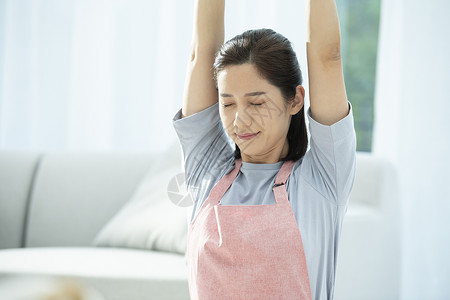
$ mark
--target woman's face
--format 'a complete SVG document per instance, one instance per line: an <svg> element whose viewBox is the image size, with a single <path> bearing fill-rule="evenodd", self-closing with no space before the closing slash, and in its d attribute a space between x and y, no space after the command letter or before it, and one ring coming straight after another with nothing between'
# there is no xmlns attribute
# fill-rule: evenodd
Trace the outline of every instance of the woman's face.
<svg viewBox="0 0 450 300"><path fill-rule="evenodd" d="M220 115L223 125L227 133L240 148L243 161L254 163L275 163L288 154L288 148L287 133L289 128L291 117L299 111L303 105L304 90L301 86L297 87L297 91L302 91L303 95L301 97L297 94L292 103L287 104L283 97L279 88L270 84L266 79L261 78L253 64L230 65L220 72L217 78L219 95Z"/></svg>

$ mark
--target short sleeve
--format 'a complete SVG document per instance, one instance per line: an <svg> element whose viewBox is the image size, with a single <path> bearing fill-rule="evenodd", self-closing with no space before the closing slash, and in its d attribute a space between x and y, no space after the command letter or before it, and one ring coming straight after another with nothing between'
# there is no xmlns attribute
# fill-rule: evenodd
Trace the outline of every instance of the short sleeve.
<svg viewBox="0 0 450 300"><path fill-rule="evenodd" d="M347 116L330 126L323 125L312 119L310 107L307 112L307 116L309 121L310 141L310 148L305 155L302 164L302 174L306 181L323 196L339 205L346 205L353 185L355 175L356 163L356 136L354 128L353 112L351 104L349 102L349 112Z"/></svg>
<svg viewBox="0 0 450 300"><path fill-rule="evenodd" d="M195 197L199 187L204 187L204 180L213 181L220 177L226 167L233 157L234 151L227 135L220 120L218 103L207 108L190 116L181 118L181 108L175 115L172 121L183 151L186 183Z"/></svg>

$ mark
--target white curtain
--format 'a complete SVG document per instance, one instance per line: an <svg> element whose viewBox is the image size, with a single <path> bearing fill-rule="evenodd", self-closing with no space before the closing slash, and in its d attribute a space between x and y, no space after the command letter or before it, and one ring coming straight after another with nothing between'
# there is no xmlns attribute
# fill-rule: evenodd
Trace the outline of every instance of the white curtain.
<svg viewBox="0 0 450 300"><path fill-rule="evenodd" d="M186 20L174 22L191 10L188 3L180 0L176 7L173 1L110 1L106 0L90 1L9 0L1 2L3 7L1 52L0 146L6 148L53 150L106 149L122 150L127 149L157 149L166 145L171 134L170 116L180 103L184 73L176 71L185 65L186 47L189 38L179 28L186 27Z"/></svg>
<svg viewBox="0 0 450 300"><path fill-rule="evenodd" d="M376 118L374 138L374 153L389 157L398 169L402 207L403 242L401 299L407 300L424 299L435 300L450 299L450 173L450 102L449 98L450 76L450 19L448 15L450 4L447 0L413 1L406 0L383 0L382 7L376 93Z"/></svg>
<svg viewBox="0 0 450 300"><path fill-rule="evenodd" d="M174 0L64 0L2 0L0 4L0 148L17 149L60 150L129 150L158 151L166 148L176 138L171 122L172 115L181 107L185 70L192 29L194 1ZM250 28L271 27L287 36L295 45L302 67L306 73L305 50L305 22L303 1L228 0L226 14L226 39Z"/></svg>

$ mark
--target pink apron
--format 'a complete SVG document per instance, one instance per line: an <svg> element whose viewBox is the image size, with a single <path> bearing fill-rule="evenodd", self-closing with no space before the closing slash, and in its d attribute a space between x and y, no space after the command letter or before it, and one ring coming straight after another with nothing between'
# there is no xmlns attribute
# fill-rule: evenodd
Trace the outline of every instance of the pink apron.
<svg viewBox="0 0 450 300"><path fill-rule="evenodd" d="M189 289L191 300L222 299L280 299L287 300L292 299L299 300L312 298L306 261L300 232L295 219L286 191L285 184L294 164L293 160L284 162L277 176L273 188L276 204L264 205L220 205L220 200L236 178L243 161L239 158L235 163L235 168L221 179L214 187L191 223L188 232L187 250L188 274Z"/></svg>

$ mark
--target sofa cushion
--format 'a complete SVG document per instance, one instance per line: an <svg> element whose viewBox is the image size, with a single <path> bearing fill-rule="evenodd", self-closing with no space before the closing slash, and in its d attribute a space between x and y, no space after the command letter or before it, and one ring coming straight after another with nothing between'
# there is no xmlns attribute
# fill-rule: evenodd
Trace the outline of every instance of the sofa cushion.
<svg viewBox="0 0 450 300"><path fill-rule="evenodd" d="M34 275L61 276L75 278L96 289L108 300L163 299L189 299L187 279L187 271L184 256L179 254L155 251L150 251L131 249L68 247L64 248L36 248L0 250L0 277L19 275Z"/></svg>
<svg viewBox="0 0 450 300"><path fill-rule="evenodd" d="M105 223L129 200L148 169L152 162L151 154L144 152L136 153L100 152L64 152L60 153L48 153L43 157L36 175L29 211L25 247L55 246L90 246L95 236Z"/></svg>
<svg viewBox="0 0 450 300"><path fill-rule="evenodd" d="M113 218L106 224L92 242L96 246L122 247L175 252L183 254L186 250L187 230L186 209L176 205L168 198L168 185L171 179L182 172L181 155L181 150L178 143L174 143L168 150L153 158L155 162L150 169L133 196Z"/></svg>

